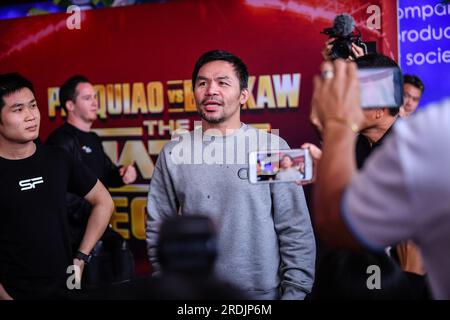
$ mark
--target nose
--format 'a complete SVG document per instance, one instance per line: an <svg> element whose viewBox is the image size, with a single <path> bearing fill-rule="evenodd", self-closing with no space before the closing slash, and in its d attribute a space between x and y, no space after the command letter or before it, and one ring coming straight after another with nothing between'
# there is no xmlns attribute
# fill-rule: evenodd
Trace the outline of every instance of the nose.
<svg viewBox="0 0 450 320"><path fill-rule="evenodd" d="M411 104L412 103L412 99L408 96L404 97L404 104L407 105Z"/></svg>
<svg viewBox="0 0 450 320"><path fill-rule="evenodd" d="M207 86L206 90L206 94L210 96L212 96L216 94L217 94L217 90L218 88L217 84L213 81L211 81Z"/></svg>
<svg viewBox="0 0 450 320"><path fill-rule="evenodd" d="M36 119L36 115L34 111L36 109L37 111L37 108L27 107L25 113L26 111L25 120L27 121L31 121Z"/></svg>

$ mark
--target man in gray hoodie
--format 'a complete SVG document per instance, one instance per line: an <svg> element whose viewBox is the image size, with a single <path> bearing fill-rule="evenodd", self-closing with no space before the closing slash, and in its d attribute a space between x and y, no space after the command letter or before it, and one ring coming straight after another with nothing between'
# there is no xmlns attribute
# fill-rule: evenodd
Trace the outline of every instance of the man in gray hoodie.
<svg viewBox="0 0 450 320"><path fill-rule="evenodd" d="M158 272L157 247L159 226L165 219L178 215L202 215L210 217L216 224L218 253L215 269L216 276L241 288L256 299L302 299L310 292L314 279L315 257L315 241L308 210L302 188L293 183L261 184L251 185L248 180L248 155L249 151L284 149L290 148L286 142L277 136L251 127L240 122L240 110L249 97L247 67L239 58L225 51L215 50L203 54L196 63L192 78L197 109L202 119L201 126L173 137L164 147L158 159L149 189L147 211L147 242L149 258L154 272Z"/></svg>

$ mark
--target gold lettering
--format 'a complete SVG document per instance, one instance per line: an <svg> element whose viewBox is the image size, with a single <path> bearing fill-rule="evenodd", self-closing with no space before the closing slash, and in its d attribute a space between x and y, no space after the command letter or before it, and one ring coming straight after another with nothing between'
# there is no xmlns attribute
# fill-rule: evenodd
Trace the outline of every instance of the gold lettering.
<svg viewBox="0 0 450 320"><path fill-rule="evenodd" d="M244 105L243 109L260 109L260 107L256 106L255 99L253 94L253 90L255 83L256 79L255 76L249 76L248 83L248 87L249 97L245 105Z"/></svg>
<svg viewBox="0 0 450 320"><path fill-rule="evenodd" d="M60 105L59 96L59 87L52 87L48 88L48 112L49 118L52 118L56 117L56 108L59 108L61 112L61 116L66 116L66 114L64 110Z"/></svg>
<svg viewBox="0 0 450 320"><path fill-rule="evenodd" d="M143 197L135 197L131 202L131 232L134 237L140 240L146 240L146 227L145 229L146 221L146 212L147 198Z"/></svg>
<svg viewBox="0 0 450 320"><path fill-rule="evenodd" d="M122 85L123 101L123 110L124 114L128 114L127 115L131 113L130 106L131 105L130 100L130 85L129 83L125 83Z"/></svg>
<svg viewBox="0 0 450 320"><path fill-rule="evenodd" d="M163 87L163 84L160 82L151 82L147 84L147 88L148 106L150 113L162 113L164 109Z"/></svg>
<svg viewBox="0 0 450 320"><path fill-rule="evenodd" d="M107 118L106 111L106 97L105 86L103 85L94 85L94 89L96 93L97 96L99 109L98 109L97 113L101 119L105 119Z"/></svg>
<svg viewBox="0 0 450 320"><path fill-rule="evenodd" d="M122 150L119 160L119 165L128 165L135 161L136 166L138 170L141 174L144 179L150 179L153 173L154 169L154 164L150 156L145 148L143 141L138 141L130 140L126 141Z"/></svg>
<svg viewBox="0 0 450 320"><path fill-rule="evenodd" d="M269 75L264 75L259 77L258 83L257 102L257 106L260 108L264 108L264 105L267 104L268 108L274 108L276 107L273 89L271 83L271 79Z"/></svg>
<svg viewBox="0 0 450 320"><path fill-rule="evenodd" d="M147 132L149 136L153 136L155 135L155 131L154 128L156 124L157 126L158 121L156 120L145 120L144 122L143 120L143 125L146 126L147 126Z"/></svg>
<svg viewBox="0 0 450 320"><path fill-rule="evenodd" d="M137 83L133 83L132 95L132 99L131 114L136 114L140 112L142 114L147 114L148 112L145 94L144 85L141 81Z"/></svg>
<svg viewBox="0 0 450 320"><path fill-rule="evenodd" d="M272 75L273 80L274 88L276 95L277 104L278 108L286 108L287 104L291 108L298 108L299 104L299 100L300 86L301 76L299 73L292 74L292 79L290 74L283 74L280 79L280 75Z"/></svg>
<svg viewBox="0 0 450 320"><path fill-rule="evenodd" d="M184 103L185 112L196 112L197 110L194 97L192 86L192 81L190 80L185 80L183 81L184 89Z"/></svg>

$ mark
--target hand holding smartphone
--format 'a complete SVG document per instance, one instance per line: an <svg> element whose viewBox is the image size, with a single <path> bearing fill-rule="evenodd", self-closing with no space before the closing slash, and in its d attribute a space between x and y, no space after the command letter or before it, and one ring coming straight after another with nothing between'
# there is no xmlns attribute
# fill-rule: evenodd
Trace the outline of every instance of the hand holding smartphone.
<svg viewBox="0 0 450 320"><path fill-rule="evenodd" d="M307 149L291 149L287 150L256 151L249 154L249 181L254 184L259 183L301 182L306 182L311 180L313 176L313 161Z"/></svg>

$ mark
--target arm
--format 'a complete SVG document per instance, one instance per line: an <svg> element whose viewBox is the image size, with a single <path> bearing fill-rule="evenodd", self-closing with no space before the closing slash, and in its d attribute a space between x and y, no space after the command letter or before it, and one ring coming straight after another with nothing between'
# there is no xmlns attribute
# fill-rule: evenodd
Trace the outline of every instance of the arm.
<svg viewBox="0 0 450 320"><path fill-rule="evenodd" d="M165 153L165 149L163 149L158 158L152 177L149 189L148 197L147 210L146 239L149 260L152 266L152 272L154 273L160 271L160 267L157 257L158 234L160 225L165 218L176 216L180 207L178 202L173 183L167 164L167 158Z"/></svg>
<svg viewBox="0 0 450 320"><path fill-rule="evenodd" d="M1 283L0 284L0 300L13 300L13 299L6 291Z"/></svg>
<svg viewBox="0 0 450 320"><path fill-rule="evenodd" d="M404 271L421 275L425 275L426 273L423 263L423 260L419 248L415 245L413 241L409 240L396 245L396 248L399 259L399 262L402 269Z"/></svg>
<svg viewBox="0 0 450 320"><path fill-rule="evenodd" d="M341 60L337 60L333 63L327 62L323 63L322 70L334 70L334 78L327 79L316 76L314 80L313 111L323 129L323 153L318 168L315 199L315 222L319 236L330 244L352 247L359 247L341 218L341 203L344 192L351 179L356 172L356 166L354 154L354 148L356 136L353 130L355 126L359 126L362 122L363 117L359 101L359 87L356 75L356 65L352 63L346 63Z"/></svg>
<svg viewBox="0 0 450 320"><path fill-rule="evenodd" d="M89 254L97 242L103 234L109 222L114 209L114 204L109 193L100 181L98 179L95 185L84 198L92 205L92 210L88 222L87 227L80 245L79 250L85 254ZM75 259L75 264L80 266L81 272L84 265L81 260Z"/></svg>
<svg viewBox="0 0 450 320"><path fill-rule="evenodd" d="M290 183L283 183L271 185L274 213L274 222L280 248L281 262L280 270L281 276L282 299L304 299L306 294L310 292L314 281L316 250L316 246L309 213L302 188Z"/></svg>
<svg viewBox="0 0 450 320"><path fill-rule="evenodd" d="M119 167L113 163L106 153L105 152L103 153L104 157L104 171L106 175L105 180L106 178L105 185L108 187L120 187L124 185L124 183L120 174L120 167Z"/></svg>
<svg viewBox="0 0 450 320"><path fill-rule="evenodd" d="M274 225L278 238L281 262L280 269L281 279L282 299L304 299L306 294L310 292L313 284L315 268L316 246L309 213L302 188L290 183L283 183L270 185L272 200ZM289 149L288 143L281 139L280 149Z"/></svg>
<svg viewBox="0 0 450 320"><path fill-rule="evenodd" d="M338 123L329 123L324 132L324 142L323 155L319 163L316 187L315 208L315 221L318 235L329 244L341 246L357 247L357 245L354 239L350 234L341 217L341 202L346 188L352 177L356 172L356 166L354 152L355 135L352 131Z"/></svg>
<svg viewBox="0 0 450 320"><path fill-rule="evenodd" d="M105 182L108 186L115 187L119 187L133 183L134 183L137 177L137 173L134 164L134 160L131 165L123 166L116 166L110 159L106 153L104 153L104 157L105 161L104 165L105 167L105 171L107 175L107 183Z"/></svg>
<svg viewBox="0 0 450 320"><path fill-rule="evenodd" d="M137 173L135 168L134 165L135 162L133 161L134 162L130 165L120 167L119 172L119 173L122 178L122 182L127 185L135 182L135 181L137 177Z"/></svg>
<svg viewBox="0 0 450 320"><path fill-rule="evenodd" d="M48 138L45 143L47 145L51 145L59 147L63 149L70 155L76 158L77 161L82 161L81 155L78 149L78 143L77 138L66 131L58 130L51 134Z"/></svg>

